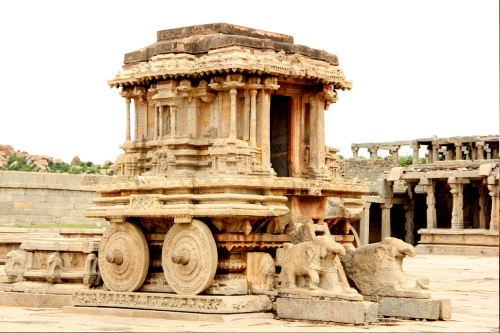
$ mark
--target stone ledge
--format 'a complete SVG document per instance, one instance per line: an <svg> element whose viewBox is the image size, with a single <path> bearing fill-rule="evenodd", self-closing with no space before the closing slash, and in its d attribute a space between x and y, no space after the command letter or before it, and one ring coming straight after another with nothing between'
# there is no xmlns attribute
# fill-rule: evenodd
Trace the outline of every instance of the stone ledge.
<svg viewBox="0 0 500 333"><path fill-rule="evenodd" d="M477 246L455 245L420 244L415 247L417 254L424 255L428 254L439 255L457 255L480 256L487 256L492 257L499 256L499 247L487 246Z"/></svg>
<svg viewBox="0 0 500 333"><path fill-rule="evenodd" d="M383 316L402 317L414 319L441 320L447 320L451 319L451 303L449 299L440 300L432 299L395 298L391 297L385 297L378 302L378 312L379 316Z"/></svg>
<svg viewBox="0 0 500 333"><path fill-rule="evenodd" d="M353 301L323 300L300 298L286 298L278 297L276 301L277 317L284 319L293 319L326 321L351 324L365 324L377 321L378 313L378 304L373 302Z"/></svg>
<svg viewBox="0 0 500 333"><path fill-rule="evenodd" d="M179 320L201 322L227 322L235 320L248 319L256 319L260 318L265 319L273 319L273 313L256 313L234 314L213 314L191 313L186 313L170 311L162 311L138 309L109 308L83 307L63 306L62 311L65 313L69 313L78 315L83 314L87 315L108 316L114 316L132 318L164 319L169 320Z"/></svg>
<svg viewBox="0 0 500 333"><path fill-rule="evenodd" d="M6 292L0 291L0 306L15 306L22 307L45 308L61 308L72 304L72 295L39 294L16 292Z"/></svg>

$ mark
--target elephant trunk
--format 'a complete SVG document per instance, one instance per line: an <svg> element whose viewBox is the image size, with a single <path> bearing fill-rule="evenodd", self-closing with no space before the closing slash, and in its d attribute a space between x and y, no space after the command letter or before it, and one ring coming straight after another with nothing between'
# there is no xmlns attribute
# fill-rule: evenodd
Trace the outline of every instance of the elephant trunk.
<svg viewBox="0 0 500 333"><path fill-rule="evenodd" d="M408 246L404 248L399 250L399 252L409 257L413 257L416 256L416 251L414 247L413 246L408 244Z"/></svg>

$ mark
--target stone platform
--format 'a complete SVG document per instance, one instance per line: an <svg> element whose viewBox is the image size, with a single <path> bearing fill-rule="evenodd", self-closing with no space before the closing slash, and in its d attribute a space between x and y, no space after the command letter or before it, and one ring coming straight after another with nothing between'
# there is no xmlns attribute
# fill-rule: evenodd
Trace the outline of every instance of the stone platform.
<svg viewBox="0 0 500 333"><path fill-rule="evenodd" d="M241 313L268 312L272 310L272 301L268 296L260 295L223 296L209 295L183 295L160 293L128 292L96 291L84 291L73 294L73 306L127 308L152 310L157 311L171 311L195 313L215 313L222 314Z"/></svg>
<svg viewBox="0 0 500 333"><path fill-rule="evenodd" d="M498 332L499 318L499 258L472 256L428 255L419 255L405 259L404 268L409 284L413 285L416 279L426 275L430 281L429 286L433 299L451 299L452 315L451 320L419 320L400 317L379 317L377 321L366 326L333 323L324 321L272 319L272 313L249 313L229 315L223 314L193 314L184 312L139 310L120 308L88 307L81 306L61 308L40 303L36 304L20 303L20 297L28 301L35 294L21 293L0 293L0 317L3 331L71 332L80 331L94 332L113 331L154 332L206 332L210 331L225 332L357 332ZM15 294L20 296L15 298L6 294ZM56 295L46 295L51 298Z"/></svg>
<svg viewBox="0 0 500 333"><path fill-rule="evenodd" d="M499 230L473 229L439 229L420 229L418 232L421 236L419 243L416 247L417 254L461 255L486 256L499 256Z"/></svg>

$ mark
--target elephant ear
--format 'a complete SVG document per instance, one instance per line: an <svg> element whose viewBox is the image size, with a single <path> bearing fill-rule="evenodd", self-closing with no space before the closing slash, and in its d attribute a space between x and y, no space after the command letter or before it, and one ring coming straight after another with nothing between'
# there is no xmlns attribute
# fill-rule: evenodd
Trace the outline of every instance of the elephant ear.
<svg viewBox="0 0 500 333"><path fill-rule="evenodd" d="M311 245L307 245L305 249L305 253L306 261L308 264L312 262L316 254L316 252L313 246Z"/></svg>
<svg viewBox="0 0 500 333"><path fill-rule="evenodd" d="M388 250L386 246L382 245L378 245L376 248L376 252L377 256L378 257L381 262L387 255Z"/></svg>

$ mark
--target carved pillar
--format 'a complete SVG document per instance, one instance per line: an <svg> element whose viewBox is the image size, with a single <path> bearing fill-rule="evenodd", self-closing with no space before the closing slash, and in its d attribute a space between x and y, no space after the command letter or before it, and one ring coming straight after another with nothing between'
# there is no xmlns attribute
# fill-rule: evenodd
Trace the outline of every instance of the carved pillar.
<svg viewBox="0 0 500 333"><path fill-rule="evenodd" d="M439 161L439 146L437 144L433 144L432 147L432 163Z"/></svg>
<svg viewBox="0 0 500 333"><path fill-rule="evenodd" d="M494 177L488 177L488 183L489 195L491 196L492 202L491 209L490 226L489 230L498 230L499 218L499 185L495 184L495 180Z"/></svg>
<svg viewBox="0 0 500 333"><path fill-rule="evenodd" d="M420 145L418 143L414 143L409 147L413 149L413 156L412 165L418 165L419 159L419 153Z"/></svg>
<svg viewBox="0 0 500 333"><path fill-rule="evenodd" d="M250 140L250 128L251 116L250 117L251 110L250 112L251 105L250 94L249 90L245 89L244 92L244 99L243 120L243 128L242 139L245 140Z"/></svg>
<svg viewBox="0 0 500 333"><path fill-rule="evenodd" d="M405 211L405 217L406 221L405 222L405 242L409 243L410 244L415 244L414 233L414 203L412 202L411 204L405 205L403 207Z"/></svg>
<svg viewBox="0 0 500 333"><path fill-rule="evenodd" d="M454 159L458 160L462 160L462 147L461 143L455 143L455 152L456 158Z"/></svg>
<svg viewBox="0 0 500 333"><path fill-rule="evenodd" d="M382 214L381 233L381 237L382 241L385 237L391 237L390 210L392 208L392 204L390 203L386 203L384 204L379 204L382 209Z"/></svg>
<svg viewBox="0 0 500 333"><path fill-rule="evenodd" d="M138 132L139 134L138 117L138 103L139 97L135 97L137 98L133 98L134 112L134 125L135 123L134 130L134 140L137 140L139 137Z"/></svg>
<svg viewBox="0 0 500 333"><path fill-rule="evenodd" d="M176 134L176 124L177 106L175 105L171 105L170 108L170 133L173 138Z"/></svg>
<svg viewBox="0 0 500 333"><path fill-rule="evenodd" d="M484 158L484 147L485 143L483 142L476 142L476 149L477 147L476 158L478 160L483 160Z"/></svg>
<svg viewBox="0 0 500 333"><path fill-rule="evenodd" d="M217 123L216 121L217 127L217 136L218 138L222 137L222 127L223 121L221 121L223 117L223 92L221 91L220 90L217 94L217 100L218 112L215 112L218 114Z"/></svg>
<svg viewBox="0 0 500 333"><path fill-rule="evenodd" d="M253 89L251 90L250 91L250 147L255 148L256 146L257 119L256 110L256 102L257 90Z"/></svg>
<svg viewBox="0 0 500 333"><path fill-rule="evenodd" d="M485 149L486 154L486 158L487 160L491 159L492 156L491 151L491 147L490 149L489 144L485 144L484 151Z"/></svg>
<svg viewBox="0 0 500 333"><path fill-rule="evenodd" d="M480 194L479 203L479 208L480 206L479 215L479 228L482 229L486 229L486 225L488 213L487 211L488 197L488 189L487 185L483 184L482 183L479 187L479 196Z"/></svg>
<svg viewBox="0 0 500 333"><path fill-rule="evenodd" d="M288 151L288 177L300 177L301 159L302 155L300 151L301 127L300 120L302 100L299 95L294 95L291 99L291 103L289 113L289 128Z"/></svg>
<svg viewBox="0 0 500 333"><path fill-rule="evenodd" d="M434 154L433 150L432 145L428 145L427 148L428 152L427 153L427 158L426 163L433 163L434 161Z"/></svg>
<svg viewBox="0 0 500 333"><path fill-rule="evenodd" d="M236 100L237 90L235 89L230 89L229 94L230 92L230 119L230 123L229 138L234 139L236 139Z"/></svg>
<svg viewBox="0 0 500 333"><path fill-rule="evenodd" d="M187 109L187 133L194 139L197 135L197 126L198 120L197 115L199 107L201 100L197 98L196 98L189 102Z"/></svg>
<svg viewBox="0 0 500 333"><path fill-rule="evenodd" d="M159 109L159 113L158 118L159 116L159 136L160 140L162 138L164 133L163 132L163 124L164 110L164 106L162 105L160 105Z"/></svg>
<svg viewBox="0 0 500 333"><path fill-rule="evenodd" d="M414 188L416 184L415 182L409 182L408 180L407 184L408 204L403 206L405 213L405 232L406 230L405 237L405 242L411 244L415 244L414 233L415 226L414 221L415 200L414 199Z"/></svg>
<svg viewBox="0 0 500 333"><path fill-rule="evenodd" d="M370 214L370 210L371 202L364 202L363 205L364 206L363 211L360 222L360 239L361 245L365 245L369 243L369 232Z"/></svg>
<svg viewBox="0 0 500 333"><path fill-rule="evenodd" d="M271 153L270 148L270 92L264 89L259 91L258 98L258 128L257 132L260 143L261 153L261 162L263 167L267 168L271 167L270 158Z"/></svg>
<svg viewBox="0 0 500 333"><path fill-rule="evenodd" d="M463 145L465 146L462 146L461 150L463 154L466 157L463 159L467 160L471 160L471 156L469 148L467 145Z"/></svg>
<svg viewBox="0 0 500 333"><path fill-rule="evenodd" d="M378 147L374 146L373 146L369 148L368 147L368 151L370 154L370 159L372 160L376 160L378 155Z"/></svg>
<svg viewBox="0 0 500 333"><path fill-rule="evenodd" d="M425 187L427 196L426 198L427 208L427 229L435 229L437 226L435 202L436 204L435 195L435 180L427 178L422 178L419 183L420 185Z"/></svg>
<svg viewBox="0 0 500 333"><path fill-rule="evenodd" d="M324 165L325 161L324 127L324 106L325 104L324 97L321 93L311 98L311 110L310 133L311 134L310 141L310 169L313 173L312 177L314 178L320 174L321 170Z"/></svg>
<svg viewBox="0 0 500 333"><path fill-rule="evenodd" d="M154 128L154 139L157 140L158 138L158 124L159 106L157 105L155 105L155 109Z"/></svg>
<svg viewBox="0 0 500 333"><path fill-rule="evenodd" d="M448 183L451 188L451 192L453 196L453 205L451 225L451 229L464 229L464 222L463 199L463 188L465 183L471 182L467 179L464 179L452 177L448 178Z"/></svg>
<svg viewBox="0 0 500 333"><path fill-rule="evenodd" d="M130 119L130 102L131 102L129 97L128 96L125 100L126 104L126 141L130 141L131 140Z"/></svg>
<svg viewBox="0 0 500 333"><path fill-rule="evenodd" d="M357 147L351 147L352 152L353 156L353 158L358 158L358 154L359 148Z"/></svg>
<svg viewBox="0 0 500 333"><path fill-rule="evenodd" d="M399 157L399 152L400 146L394 146L389 149L389 154L393 160L397 162Z"/></svg>

